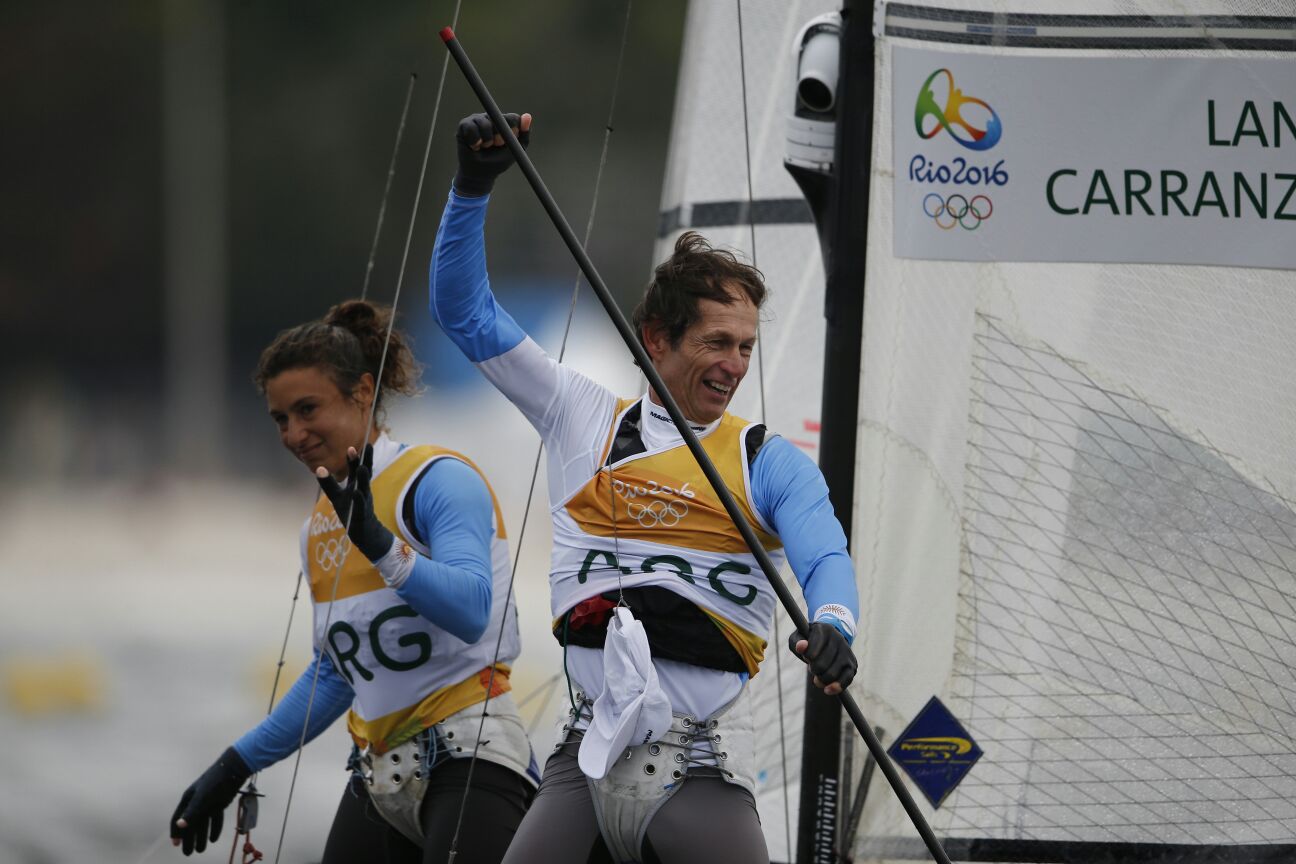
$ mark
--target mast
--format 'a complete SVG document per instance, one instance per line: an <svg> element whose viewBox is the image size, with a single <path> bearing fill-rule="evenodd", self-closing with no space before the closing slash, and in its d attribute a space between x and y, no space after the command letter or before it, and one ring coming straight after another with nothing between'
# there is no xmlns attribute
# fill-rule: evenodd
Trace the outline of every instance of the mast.
<svg viewBox="0 0 1296 864"><path fill-rule="evenodd" d="M836 121L831 170L825 181L824 172L786 163L813 208L824 259L826 282L824 314L826 323L819 464L828 486L830 500L850 545L851 537L858 414L872 132L874 73L871 3L860 0L843 0L836 98L829 104ZM797 848L797 864L827 864L839 860L839 809L850 802L841 802L841 702L818 691L807 675ZM804 111L816 94L799 86L798 115L806 117L829 112Z"/></svg>

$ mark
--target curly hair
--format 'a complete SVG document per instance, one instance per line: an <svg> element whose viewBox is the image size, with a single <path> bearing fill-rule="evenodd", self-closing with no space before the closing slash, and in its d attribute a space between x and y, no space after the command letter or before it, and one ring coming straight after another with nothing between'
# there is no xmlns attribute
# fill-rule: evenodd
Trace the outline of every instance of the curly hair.
<svg viewBox="0 0 1296 864"><path fill-rule="evenodd" d="M260 393L265 394L267 383L281 373L289 370L314 367L323 370L346 397L351 398L365 373L369 373L377 383L374 410L380 424L384 415L382 398L389 393L415 395L420 389L421 366L414 357L408 336L391 326L394 312L391 308L361 300L348 300L331 307L323 318L281 331L261 355L253 379Z"/></svg>
<svg viewBox="0 0 1296 864"><path fill-rule="evenodd" d="M714 248L700 233L689 231L678 237L672 255L655 268L653 278L646 288L642 299L632 313L632 322L642 345L644 325L665 328L673 348L677 347L688 328L699 319L698 305L700 300L707 299L727 305L735 301L732 289L736 287L759 309L766 299L767 291L762 273L755 267L741 262L731 251Z"/></svg>

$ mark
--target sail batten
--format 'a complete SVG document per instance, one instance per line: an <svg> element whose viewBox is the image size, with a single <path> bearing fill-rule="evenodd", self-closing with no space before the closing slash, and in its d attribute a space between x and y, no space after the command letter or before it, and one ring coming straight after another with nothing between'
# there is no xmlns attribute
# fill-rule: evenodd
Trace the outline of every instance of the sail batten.
<svg viewBox="0 0 1296 864"><path fill-rule="evenodd" d="M1142 49L1211 49L1296 51L1296 17L1276 15L1198 15L1078 14L1022 12L994 12L969 9L954 9L899 3L885 4L884 27L885 36L959 44L1011 47Z"/></svg>
<svg viewBox="0 0 1296 864"><path fill-rule="evenodd" d="M813 223L813 215L807 203L800 197L758 199L750 201L746 199L701 202L690 205L678 205L660 214L658 236L663 237L685 229L742 228L750 225L804 225Z"/></svg>

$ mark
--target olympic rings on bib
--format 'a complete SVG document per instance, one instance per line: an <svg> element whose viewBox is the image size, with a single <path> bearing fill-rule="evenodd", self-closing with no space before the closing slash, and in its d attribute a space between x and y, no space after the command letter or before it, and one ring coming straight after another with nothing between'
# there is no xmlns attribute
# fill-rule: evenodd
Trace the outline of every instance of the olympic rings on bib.
<svg viewBox="0 0 1296 864"><path fill-rule="evenodd" d="M680 521L689 511L688 504L682 501L671 501L657 500L646 504L640 504L633 502L627 503L626 508L627 515L634 519L643 527L650 528L659 526L668 528L677 525Z"/></svg>
<svg viewBox="0 0 1296 864"><path fill-rule="evenodd" d="M966 196L956 193L946 198L934 192L924 196L922 204L924 214L933 219L939 228L948 230L958 225L970 231L979 227L982 222L990 217L993 211L993 203L985 194L979 194L969 200Z"/></svg>
<svg viewBox="0 0 1296 864"><path fill-rule="evenodd" d="M317 542L315 546L314 557L316 563L326 572L340 566L345 559L350 549L351 543L349 537L344 535L341 539L330 539L326 541Z"/></svg>

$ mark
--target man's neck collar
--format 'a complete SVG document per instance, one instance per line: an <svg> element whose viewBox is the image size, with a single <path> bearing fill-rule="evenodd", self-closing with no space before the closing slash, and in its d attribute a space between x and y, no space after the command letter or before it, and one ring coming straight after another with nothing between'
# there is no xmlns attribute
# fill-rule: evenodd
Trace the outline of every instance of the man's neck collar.
<svg viewBox="0 0 1296 864"><path fill-rule="evenodd" d="M645 413L642 423L647 427L679 435L678 430L664 406L660 405L657 400L655 392L650 388L644 399ZM708 424L701 424L686 417L689 427L699 436L705 435L714 429L720 421L720 417Z"/></svg>

